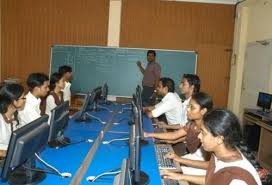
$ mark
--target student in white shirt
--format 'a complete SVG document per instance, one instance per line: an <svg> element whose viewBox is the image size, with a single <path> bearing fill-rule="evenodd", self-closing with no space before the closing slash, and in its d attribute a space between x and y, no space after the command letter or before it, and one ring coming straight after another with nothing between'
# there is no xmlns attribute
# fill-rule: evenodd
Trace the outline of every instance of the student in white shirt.
<svg viewBox="0 0 272 185"><path fill-rule="evenodd" d="M60 67L59 68L58 72L63 76L65 82L65 86L63 90L64 101L69 101L71 104L71 92L70 87L71 89L72 72L72 68L69 66L65 65Z"/></svg>
<svg viewBox="0 0 272 185"><path fill-rule="evenodd" d="M180 125L184 125L188 122L187 115L187 107L193 94L198 93L200 90L200 80L198 76L194 74L184 74L179 86L181 94L185 97L185 99L182 103L181 110L181 120ZM179 125L168 125L162 122L159 122L159 127L169 129L180 129Z"/></svg>
<svg viewBox="0 0 272 185"><path fill-rule="evenodd" d="M225 185L262 185L261 181L257 172L250 162L244 157L237 147L242 139L241 128L238 118L231 112L225 109L216 109L207 113L204 117L204 121L201 126L200 133L198 136L201 142L204 149L205 150L212 153L211 161L207 162L199 161L195 161L194 166L195 167L203 168L207 169L206 176L182 175L184 174L175 173L165 170L161 171L164 177L165 178L188 181L195 184L218 185L216 184Z"/></svg>
<svg viewBox="0 0 272 185"><path fill-rule="evenodd" d="M33 73L28 76L27 83L29 90L28 94L26 96L26 102L25 107L23 110L19 111L19 120L22 125L25 125L40 117L41 116L41 112L40 108L41 98L46 97L48 93L49 89L49 80L48 76L42 73Z"/></svg>
<svg viewBox="0 0 272 185"><path fill-rule="evenodd" d="M46 112L44 112L50 116L51 114L51 110L55 108L57 106L64 102L63 95L62 89L63 90L65 85L64 78L60 73L53 73L50 77L50 82L49 89L50 87L50 92L46 99Z"/></svg>
<svg viewBox="0 0 272 185"><path fill-rule="evenodd" d="M149 118L158 117L163 114L167 115L166 116L167 121L169 125L174 124L180 124L181 122L181 106L182 108L181 100L177 93L175 93L175 87L174 82L172 79L168 78L161 78L156 89L158 94L164 97L163 98L159 103L154 106L150 107L144 107L144 110L147 114Z"/></svg>
<svg viewBox="0 0 272 185"><path fill-rule="evenodd" d="M6 153L11 135L12 132L21 126L18 121L17 116L17 111L23 109L25 105L24 89L21 85L17 84L8 84L1 88L0 93L0 157L4 157Z"/></svg>

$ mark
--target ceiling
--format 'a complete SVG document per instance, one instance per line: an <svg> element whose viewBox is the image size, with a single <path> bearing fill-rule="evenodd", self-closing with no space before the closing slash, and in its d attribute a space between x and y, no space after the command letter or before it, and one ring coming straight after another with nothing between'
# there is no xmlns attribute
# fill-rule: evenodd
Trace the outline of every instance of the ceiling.
<svg viewBox="0 0 272 185"><path fill-rule="evenodd" d="M194 2L205 3L209 3L224 4L235 4L240 0L165 0L168 1L177 1L190 2Z"/></svg>

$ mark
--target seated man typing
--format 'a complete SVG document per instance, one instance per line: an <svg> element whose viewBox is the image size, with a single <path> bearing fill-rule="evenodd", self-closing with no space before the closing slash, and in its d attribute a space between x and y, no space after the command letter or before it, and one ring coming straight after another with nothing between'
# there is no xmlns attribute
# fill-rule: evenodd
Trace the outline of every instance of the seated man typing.
<svg viewBox="0 0 272 185"><path fill-rule="evenodd" d="M175 85L173 80L169 78L161 78L156 89L158 94L162 96L164 98L159 103L154 106L150 107L144 107L144 110L149 118L158 117L163 114L167 115L166 116L167 121L169 125L179 125L182 123L182 119L181 121L182 115L181 111L182 109L182 105L181 100L177 93L175 93ZM182 126L184 126L185 125L180 125Z"/></svg>

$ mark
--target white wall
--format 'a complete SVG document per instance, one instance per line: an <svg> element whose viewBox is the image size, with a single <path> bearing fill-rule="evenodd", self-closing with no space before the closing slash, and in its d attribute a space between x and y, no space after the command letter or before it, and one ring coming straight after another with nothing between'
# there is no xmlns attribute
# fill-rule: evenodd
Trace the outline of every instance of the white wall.
<svg viewBox="0 0 272 185"><path fill-rule="evenodd" d="M237 16L235 26L233 53L230 82L229 95L228 108L237 114L241 116L241 106L242 85L244 69L245 61L245 56L246 50L248 43L272 38L272 26L271 22L272 12L272 0L248 0L239 4L237 8ZM257 61L254 65L258 65ZM263 75L261 74L254 74L257 75Z"/></svg>
<svg viewBox="0 0 272 185"><path fill-rule="evenodd" d="M2 15L2 10L1 12L2 8L2 5L1 7L2 1L0 0L0 83L2 81L1 76L2 76L1 73L2 69L1 68L2 64L1 60L2 56L2 52L1 43L2 43L1 38L2 33L1 32L2 28L1 27L2 22L1 24L2 17L1 19Z"/></svg>
<svg viewBox="0 0 272 185"><path fill-rule="evenodd" d="M119 46L120 36L121 18L121 12L122 0L110 0L109 14L108 31L108 39L107 46L114 46L118 47Z"/></svg>
<svg viewBox="0 0 272 185"><path fill-rule="evenodd" d="M248 32L248 42L251 42L259 40L271 39L272 37L272 20L271 22L272 14L272 0L257 0L255 4L249 5L250 11L249 17Z"/></svg>
<svg viewBox="0 0 272 185"><path fill-rule="evenodd" d="M246 52L244 71L243 75L242 96L241 95L240 113L242 114L244 108L256 108L257 99L258 97L258 93L261 92L271 93L272 89L271 90L272 80L272 39L268 45L263 45L259 43L255 42L249 43Z"/></svg>

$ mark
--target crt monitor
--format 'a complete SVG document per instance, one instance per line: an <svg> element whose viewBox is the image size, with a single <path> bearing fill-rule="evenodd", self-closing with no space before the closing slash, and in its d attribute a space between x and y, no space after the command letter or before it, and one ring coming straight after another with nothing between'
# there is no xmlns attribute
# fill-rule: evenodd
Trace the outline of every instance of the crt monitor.
<svg viewBox="0 0 272 185"><path fill-rule="evenodd" d="M36 184L42 181L46 176L44 172L38 171L34 171L35 167L35 162L34 158L36 153L42 150L46 145L48 140L49 130L48 119L48 115L43 115L43 116L16 130L12 133L9 144L4 164L2 171L1 176L2 181L8 181L12 185L27 185L31 184L32 185Z"/></svg>
<svg viewBox="0 0 272 185"><path fill-rule="evenodd" d="M65 101L65 102L61 104L56 107L51 111L50 126L50 130L49 134L48 143L50 147L57 147L64 146L70 143L70 139L65 137L64 136L64 129L67 127L69 119L69 101Z"/></svg>
<svg viewBox="0 0 272 185"><path fill-rule="evenodd" d="M267 93L261 92L259 92L257 103L257 106L261 107L263 112L265 112L269 111L271 107L272 95Z"/></svg>
<svg viewBox="0 0 272 185"><path fill-rule="evenodd" d="M140 163L141 161L141 139L139 135L139 130L137 125L135 124L131 124L130 127L129 147L129 154L130 168L132 176L132 180L133 184L138 185L147 185L149 182L149 178L147 174L141 171L141 167Z"/></svg>

